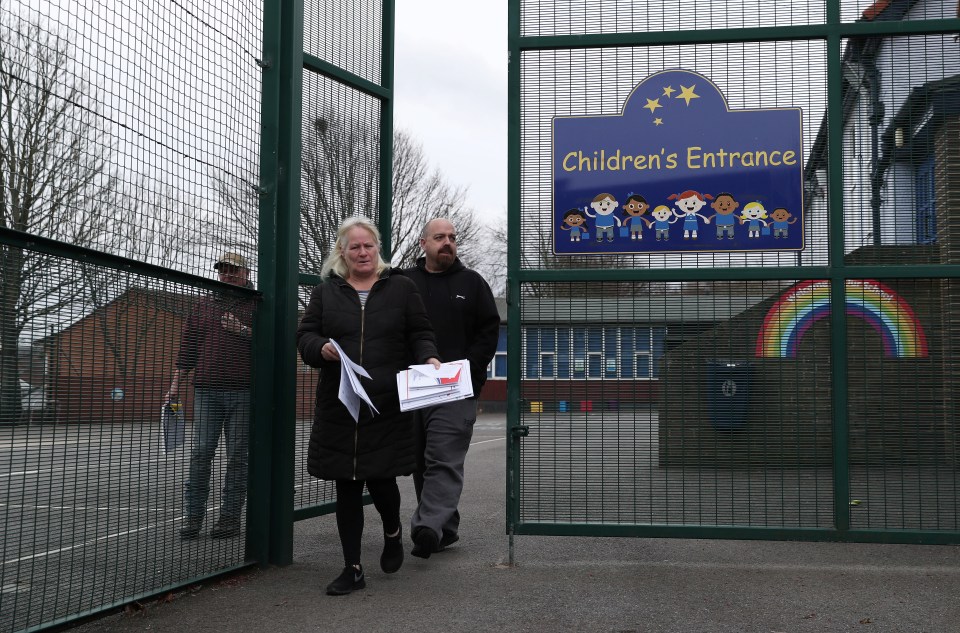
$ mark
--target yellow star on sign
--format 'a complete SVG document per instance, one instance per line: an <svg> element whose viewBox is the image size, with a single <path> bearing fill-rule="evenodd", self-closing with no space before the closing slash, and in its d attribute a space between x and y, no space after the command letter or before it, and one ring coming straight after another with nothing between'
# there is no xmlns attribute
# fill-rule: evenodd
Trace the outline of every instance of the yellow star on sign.
<svg viewBox="0 0 960 633"><path fill-rule="evenodd" d="M694 93L695 84L689 87L685 87L681 85L681 92L676 98L685 100L687 106L689 106L691 100L696 98L700 98L700 96Z"/></svg>
<svg viewBox="0 0 960 633"><path fill-rule="evenodd" d="M659 99L650 100L652 99L647 99L647 105L644 106L644 109L649 109L652 113L658 108L664 107L659 104Z"/></svg>
<svg viewBox="0 0 960 633"><path fill-rule="evenodd" d="M670 86L668 86L663 89L663 95L669 98L676 91Z"/></svg>
<svg viewBox="0 0 960 633"><path fill-rule="evenodd" d="M654 124L657 126L659 126L663 124L663 122L661 118L655 118L654 120Z"/></svg>

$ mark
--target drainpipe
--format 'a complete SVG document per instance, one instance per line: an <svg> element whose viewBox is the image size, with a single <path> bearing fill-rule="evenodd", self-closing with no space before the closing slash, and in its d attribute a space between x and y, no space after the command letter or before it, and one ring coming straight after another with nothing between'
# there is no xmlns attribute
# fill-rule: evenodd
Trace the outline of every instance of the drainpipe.
<svg viewBox="0 0 960 633"><path fill-rule="evenodd" d="M870 202L872 214L873 236L873 245L878 246L882 245L881 232L881 197L880 193L884 178L885 168L880 164L879 147L879 130L884 118L885 109L884 104L880 99L880 74L873 57L869 56L862 60L868 86L869 104L870 110L869 121L871 137L871 195Z"/></svg>

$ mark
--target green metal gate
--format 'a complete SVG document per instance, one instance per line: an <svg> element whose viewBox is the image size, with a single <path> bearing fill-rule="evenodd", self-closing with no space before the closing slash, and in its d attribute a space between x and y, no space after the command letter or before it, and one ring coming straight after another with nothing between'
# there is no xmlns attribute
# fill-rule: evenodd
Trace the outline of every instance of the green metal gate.
<svg viewBox="0 0 960 633"><path fill-rule="evenodd" d="M615 535L940 543L960 542L960 475L957 471L956 337L960 328L956 212L960 190L960 56L955 35L960 29L956 3L918 0L883 2L638 2L511 0L509 18L509 433L507 476L508 534ZM557 254L558 221L552 151L555 118L620 116L627 98L646 78L675 69L699 73L723 92L729 112L800 108L802 125L803 248L785 251L769 240L765 248L642 251L632 246L604 255ZM634 189L617 192L619 204L651 183L637 176ZM713 225L701 226L700 242L720 239ZM716 197L721 190L690 183ZM674 203L651 199L650 208Z"/></svg>
<svg viewBox="0 0 960 633"><path fill-rule="evenodd" d="M364 215L378 220L389 247L392 142L393 0L290 0L148 3L116 3L16 0L0 9L0 535L0 631L41 630L252 565L292 562L294 520L332 511L332 486L306 476L305 456L316 376L297 362L295 340L299 311L343 216ZM237 436L249 433L249 452L234 460L221 439L210 463L210 487L200 534L182 535L197 406L193 388L182 388L185 443L167 442L160 421L188 317L205 300L257 306L238 334L250 344L249 425L237 425ZM249 482L238 533L212 533L231 468L248 458L241 471ZM212 266L225 251L247 260L252 284L243 288L217 279ZM224 378L240 372L239 364L221 368Z"/></svg>
<svg viewBox="0 0 960 633"><path fill-rule="evenodd" d="M313 287L319 282L322 264L335 240L339 224L344 218L359 215L375 220L381 232L384 252L391 252L391 230L393 131L394 0L367 0L346 3L334 0L304 4L303 22L283 40L291 47L291 77L289 99L297 108L278 120L290 145L289 165L300 165L299 179L291 177L283 206L294 216L290 238L291 264L298 273L287 295L290 302L283 311L291 328L283 335L290 343L279 366L290 369L281 382L289 387L282 399L290 408L284 418L296 420L293 432L282 439L282 446L293 447L295 452L277 457L294 469L290 473L292 487L279 480L273 494L285 511L281 522L283 538L274 554L275 562L292 562L292 522L334 512L334 482L316 480L307 473L307 447L313 418L317 373L297 358L292 317L305 307ZM285 490L296 490L292 498L280 500Z"/></svg>

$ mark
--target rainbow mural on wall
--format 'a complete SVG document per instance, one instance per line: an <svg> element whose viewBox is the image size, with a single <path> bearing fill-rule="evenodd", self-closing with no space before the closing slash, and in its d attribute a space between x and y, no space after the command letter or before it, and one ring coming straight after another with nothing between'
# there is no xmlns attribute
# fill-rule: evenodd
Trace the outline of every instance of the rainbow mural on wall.
<svg viewBox="0 0 960 633"><path fill-rule="evenodd" d="M872 326L882 337L885 356L895 358L923 358L929 356L925 333L912 308L893 290L875 280L846 280L846 313L861 318ZM814 323L830 314L830 282L826 280L811 280L797 284L781 296L767 314L756 340L756 356L770 358L795 358L800 341Z"/></svg>

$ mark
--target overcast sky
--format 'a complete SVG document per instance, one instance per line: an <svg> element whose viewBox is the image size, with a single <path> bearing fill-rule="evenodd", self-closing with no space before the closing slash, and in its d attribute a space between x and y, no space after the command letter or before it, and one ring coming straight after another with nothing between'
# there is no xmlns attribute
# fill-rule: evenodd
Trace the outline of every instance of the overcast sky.
<svg viewBox="0 0 960 633"><path fill-rule="evenodd" d="M395 127L409 131L423 145L427 159L441 170L451 185L468 187L468 205L480 212L491 226L494 219L506 218L507 192L507 2L455 2L436 0L396 0Z"/></svg>

